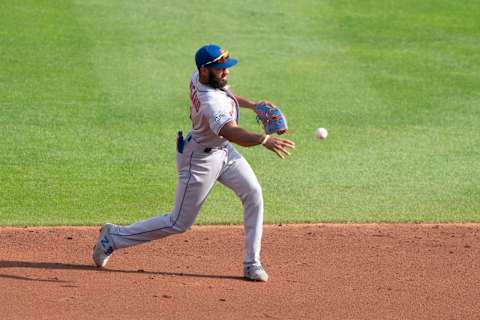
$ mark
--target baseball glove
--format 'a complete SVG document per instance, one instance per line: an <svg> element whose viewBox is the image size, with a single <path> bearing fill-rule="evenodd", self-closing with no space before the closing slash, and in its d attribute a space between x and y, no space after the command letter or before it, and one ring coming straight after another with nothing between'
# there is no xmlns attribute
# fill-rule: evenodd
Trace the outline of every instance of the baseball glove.
<svg viewBox="0 0 480 320"><path fill-rule="evenodd" d="M257 122L262 124L263 127L266 134L276 133L280 135L287 132L288 130L287 122L286 118L283 114L278 107L273 107L269 105L265 104L258 104L256 106Z"/></svg>

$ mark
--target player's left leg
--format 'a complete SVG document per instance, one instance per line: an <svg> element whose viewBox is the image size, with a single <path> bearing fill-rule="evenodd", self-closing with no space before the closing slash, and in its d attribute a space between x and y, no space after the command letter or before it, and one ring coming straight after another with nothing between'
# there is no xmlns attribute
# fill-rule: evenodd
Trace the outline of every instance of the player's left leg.
<svg viewBox="0 0 480 320"><path fill-rule="evenodd" d="M262 190L254 172L246 160L238 152L233 146L229 146L228 151L228 161L227 165L222 172L218 180L223 184L231 189L238 195L242 202L244 210L245 245L244 266L247 267L261 268L260 251L261 253L261 242L263 230L263 199Z"/></svg>

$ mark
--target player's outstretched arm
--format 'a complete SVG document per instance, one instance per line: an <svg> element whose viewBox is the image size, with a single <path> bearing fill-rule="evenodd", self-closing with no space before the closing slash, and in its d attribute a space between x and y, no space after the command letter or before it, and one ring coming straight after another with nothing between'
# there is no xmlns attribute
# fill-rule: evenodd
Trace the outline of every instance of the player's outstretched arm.
<svg viewBox="0 0 480 320"><path fill-rule="evenodd" d="M261 144L268 149L277 154L280 158L284 158L286 155L290 155L289 150L295 148L295 143L288 139L283 138L279 138L268 135L252 133L238 126L235 121L229 121L220 131L220 135L226 139L232 142L240 145L245 147L249 147Z"/></svg>

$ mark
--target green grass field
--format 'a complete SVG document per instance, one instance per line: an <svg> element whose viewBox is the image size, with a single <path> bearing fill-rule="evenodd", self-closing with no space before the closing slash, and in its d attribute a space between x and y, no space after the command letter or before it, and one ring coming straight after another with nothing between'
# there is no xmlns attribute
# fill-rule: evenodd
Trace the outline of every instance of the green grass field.
<svg viewBox="0 0 480 320"><path fill-rule="evenodd" d="M291 158L281 161L261 147L241 149L256 171L264 191L267 222L480 221L480 1L323 1L124 1L102 0L66 1L12 0L0 6L0 225L89 225L107 222L128 223L169 211L173 206L176 178L174 155L176 129L189 127L187 85L194 66L193 56L196 49L207 42L219 43L241 61L230 73L230 84L238 94L256 99L267 98L277 103L287 115L296 149ZM242 223L242 210L239 200L227 189L218 184L200 213L198 223ZM241 125L253 131L261 131L252 112L242 111ZM329 138L324 141L315 140L312 133L317 126L329 128Z"/></svg>

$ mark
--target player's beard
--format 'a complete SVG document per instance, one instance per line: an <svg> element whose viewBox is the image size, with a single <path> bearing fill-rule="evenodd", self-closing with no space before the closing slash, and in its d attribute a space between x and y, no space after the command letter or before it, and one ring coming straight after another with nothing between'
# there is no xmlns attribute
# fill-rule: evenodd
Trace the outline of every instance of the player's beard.
<svg viewBox="0 0 480 320"><path fill-rule="evenodd" d="M227 85L228 81L225 79L224 79L217 77L216 76L214 73L209 70L208 71L208 85L216 89L222 89Z"/></svg>

